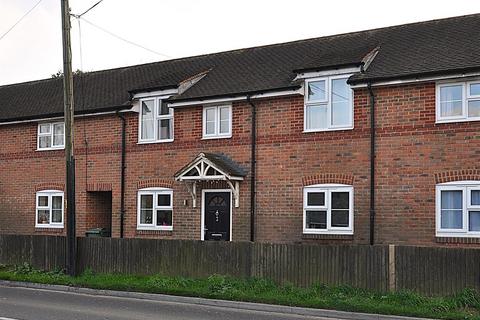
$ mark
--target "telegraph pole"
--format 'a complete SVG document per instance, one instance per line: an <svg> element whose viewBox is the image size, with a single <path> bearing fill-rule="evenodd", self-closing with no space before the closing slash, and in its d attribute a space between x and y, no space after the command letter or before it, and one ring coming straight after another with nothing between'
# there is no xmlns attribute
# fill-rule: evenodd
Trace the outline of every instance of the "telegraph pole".
<svg viewBox="0 0 480 320"><path fill-rule="evenodd" d="M70 30L71 30L69 0L61 0L62 22L63 58L63 73L64 101L65 140L66 174L66 205L67 227L67 242L66 263L67 275L76 276L76 250L75 205L75 170L74 147L73 138L74 140L74 110L73 87L72 62Z"/></svg>

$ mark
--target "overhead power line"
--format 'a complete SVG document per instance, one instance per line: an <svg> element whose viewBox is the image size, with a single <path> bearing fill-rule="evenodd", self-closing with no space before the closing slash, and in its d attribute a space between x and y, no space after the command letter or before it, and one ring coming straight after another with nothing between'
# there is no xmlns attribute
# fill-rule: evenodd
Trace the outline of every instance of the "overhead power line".
<svg viewBox="0 0 480 320"><path fill-rule="evenodd" d="M87 13L101 3L104 0L101 0L99 1L89 8L79 15L78 16L79 18L86 14Z"/></svg>
<svg viewBox="0 0 480 320"><path fill-rule="evenodd" d="M79 31L79 45L80 63L80 70L84 71L83 70L83 62L82 43L81 23L81 22L80 18L94 8L100 4L103 0L101 0L97 1L97 2L82 13L80 14L72 14L72 13L69 15L77 19Z"/></svg>
<svg viewBox="0 0 480 320"><path fill-rule="evenodd" d="M16 27L19 23L35 9L43 0L40 0L30 9L20 18L4 33L0 36L0 40L1 40Z"/></svg>
<svg viewBox="0 0 480 320"><path fill-rule="evenodd" d="M155 51L144 46L131 41L120 36L114 33L87 20L80 15L80 16L74 16L78 19L80 19L84 21L94 27L108 34L113 37L132 45L138 47L155 54L161 56L168 58L171 58L171 56Z"/></svg>

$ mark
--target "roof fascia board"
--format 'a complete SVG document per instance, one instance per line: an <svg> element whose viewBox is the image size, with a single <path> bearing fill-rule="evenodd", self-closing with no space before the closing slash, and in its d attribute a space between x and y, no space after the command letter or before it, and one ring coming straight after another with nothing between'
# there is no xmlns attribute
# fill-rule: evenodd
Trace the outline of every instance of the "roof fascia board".
<svg viewBox="0 0 480 320"><path fill-rule="evenodd" d="M168 106L173 108L178 107L191 106L209 104L223 103L230 102L246 100L248 95L240 95L242 96L208 99L203 99L168 103ZM253 99L285 96L292 95L296 95L298 94L303 95L303 86L297 89L277 91L278 92L271 92L259 93L250 95L250 98Z"/></svg>
<svg viewBox="0 0 480 320"><path fill-rule="evenodd" d="M297 75L293 81L303 79L313 78L317 77L330 76L346 74L350 74L357 73L361 71L361 67L349 67L351 68L333 69L329 70L315 71L299 73Z"/></svg>
<svg viewBox="0 0 480 320"><path fill-rule="evenodd" d="M63 116L55 116L57 117L36 118L26 120L22 120L6 122L0 122L0 126L8 125L21 124L38 122L51 121L55 121L60 120L64 118ZM81 118L95 116L107 115L116 114L117 112L117 111L110 111L106 112L99 112L95 113L79 114L75 115L74 118ZM119 111L118 112L122 113L133 111L130 109L124 109L126 110L121 110Z"/></svg>
<svg viewBox="0 0 480 320"><path fill-rule="evenodd" d="M165 96L169 96L173 95L178 94L178 89L170 89L166 90L161 90L145 92L134 93L132 99L139 99L153 97Z"/></svg>
<svg viewBox="0 0 480 320"><path fill-rule="evenodd" d="M461 79L476 77L480 76L480 72L473 72L471 73L463 73L459 74L443 75L428 77L417 78L405 79L387 81L371 82L371 86L377 87L382 86L388 86L408 84L416 83L420 83L434 81ZM352 88L365 88L369 85L366 83L360 83L362 84L351 85Z"/></svg>

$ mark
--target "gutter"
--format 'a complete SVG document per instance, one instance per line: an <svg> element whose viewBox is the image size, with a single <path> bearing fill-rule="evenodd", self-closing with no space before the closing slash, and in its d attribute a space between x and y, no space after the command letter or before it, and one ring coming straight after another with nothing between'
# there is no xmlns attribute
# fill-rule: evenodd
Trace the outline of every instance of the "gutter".
<svg viewBox="0 0 480 320"><path fill-rule="evenodd" d="M349 79L347 82L349 84L353 87L358 87L372 85L375 83L375 85L390 84L390 82L401 84L403 83L412 82L427 81L440 79L447 78L453 78L462 77L475 76L480 73L480 69L479 65L474 67L458 68L444 70L423 72L417 72L401 75L385 76L369 77Z"/></svg>
<svg viewBox="0 0 480 320"><path fill-rule="evenodd" d="M370 211L369 209L370 217L370 245L375 245L375 218L376 214L375 207L375 167L376 149L375 142L376 134L375 111L375 96L371 84L369 82L367 86L370 98L370 139L371 137L370 144Z"/></svg>
<svg viewBox="0 0 480 320"><path fill-rule="evenodd" d="M125 180L126 158L126 120L125 116L118 112L117 111L117 116L121 119L122 123L121 146L121 198L120 203L121 201L120 218L120 238L124 238L124 229L125 207Z"/></svg>
<svg viewBox="0 0 480 320"><path fill-rule="evenodd" d="M291 86L278 88L236 93L228 94L213 95L209 96L201 97L188 98L168 99L166 101L170 107L192 106L198 104L213 103L221 101L229 101L246 100L249 95L252 98L258 98L276 96L286 95L297 94L299 89L301 89L302 85L293 85Z"/></svg>
<svg viewBox="0 0 480 320"><path fill-rule="evenodd" d="M247 101L250 105L252 109L251 110L252 119L251 120L251 175L250 198L250 241L253 242L255 241L255 225L256 203L256 134L257 128L256 105L251 101L251 97L249 94L247 97Z"/></svg>
<svg viewBox="0 0 480 320"><path fill-rule="evenodd" d="M45 121L56 120L65 118L63 113L54 113L40 116L32 116L12 118L4 120L0 120L0 125L7 125L27 123ZM133 105L124 105L122 106L110 107L106 108L87 110L80 112L75 112L74 117L76 118L94 116L106 115L111 114L115 114L119 112L129 112Z"/></svg>

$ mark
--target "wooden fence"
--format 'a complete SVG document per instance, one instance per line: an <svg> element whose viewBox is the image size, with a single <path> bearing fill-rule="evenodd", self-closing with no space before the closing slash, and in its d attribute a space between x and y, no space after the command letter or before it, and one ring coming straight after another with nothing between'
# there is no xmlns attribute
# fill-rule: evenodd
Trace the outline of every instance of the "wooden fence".
<svg viewBox="0 0 480 320"><path fill-rule="evenodd" d="M271 279L279 283L290 283L301 286L307 286L317 283L336 285L343 284L380 291L411 290L430 295L445 295L454 293L466 288L474 288L480 291L480 249L443 248L400 246L379 246L251 243L247 242L208 242L175 240L125 239L103 238L78 238L78 270L81 272L89 268L96 272L115 272L119 273L175 275L193 277L203 277L215 274L220 274L238 277L254 277ZM48 270L65 267L65 237L0 235L0 263L9 265L29 263L37 268Z"/></svg>

